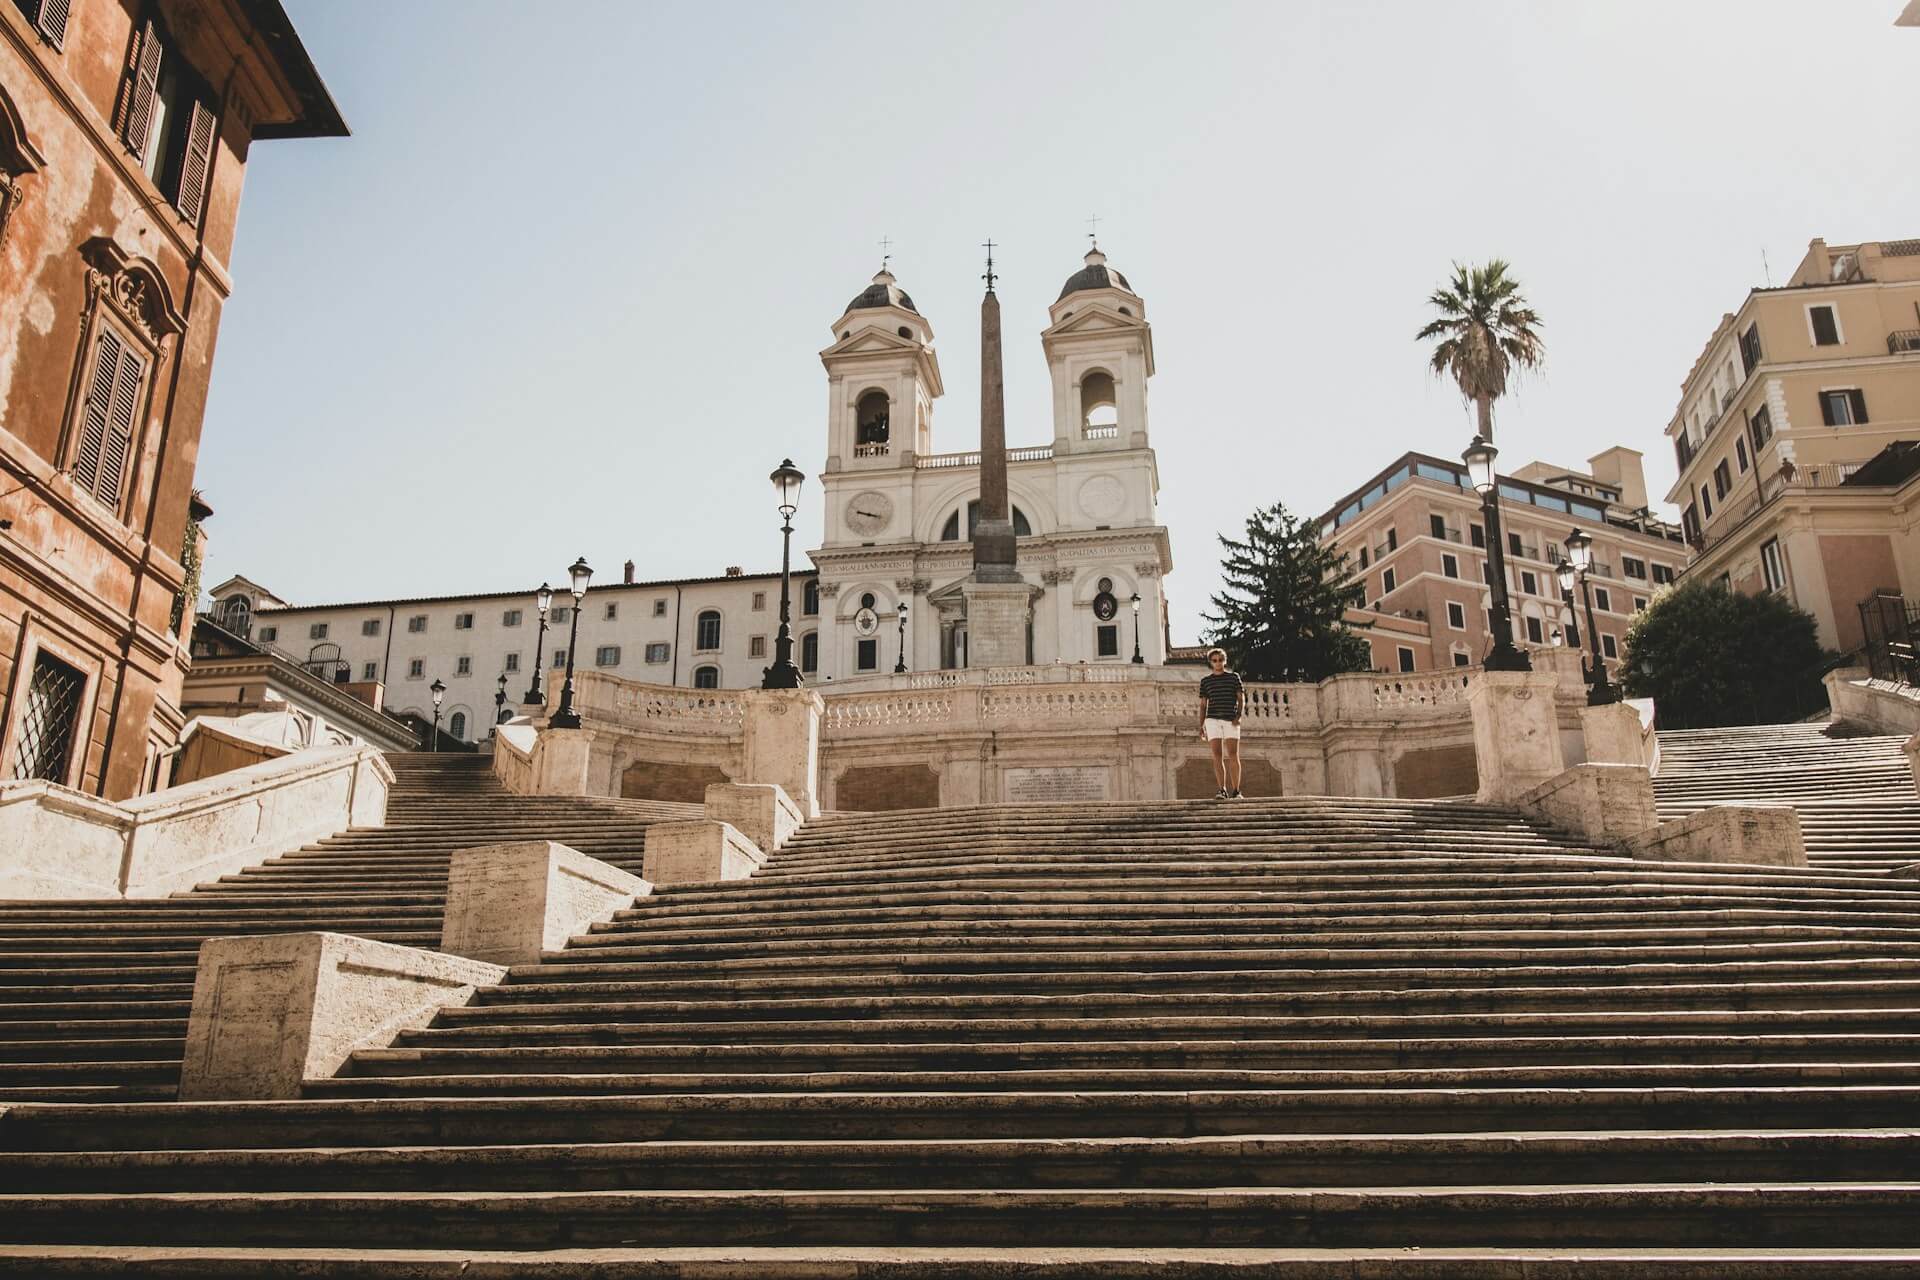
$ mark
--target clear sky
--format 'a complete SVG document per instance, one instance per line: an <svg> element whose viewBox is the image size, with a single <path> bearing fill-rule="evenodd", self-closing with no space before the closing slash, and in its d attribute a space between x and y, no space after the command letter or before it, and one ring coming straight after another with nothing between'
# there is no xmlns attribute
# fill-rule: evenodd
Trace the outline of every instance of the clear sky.
<svg viewBox="0 0 1920 1280"><path fill-rule="evenodd" d="M533 587L583 553L609 579L630 556L647 578L778 567L778 523L766 474L787 454L814 476L824 463L826 392L817 355L891 236L897 277L934 326L948 394L934 407L937 450L977 446L979 242L994 238L1007 334L1008 443L1052 438L1040 329L1097 213L1102 247L1146 300L1157 347L1149 416L1177 567L1168 583L1176 642L1192 641L1217 578L1217 535L1274 500L1311 516L1407 448L1457 455L1472 432L1456 393L1430 377L1413 335L1451 261L1506 256L1544 319L1550 363L1501 412L1503 458L1576 464L1615 442L1643 450L1656 494L1675 474L1662 431L1701 344L1748 287L1787 277L1813 236L1835 243L1920 236L1920 30L1895 29L1896 0L1271 0L1249 4L511 4L485 0L288 0L296 24L355 133L343 140L262 143L253 154L197 477L216 514L205 582L242 572L297 603ZM822 530L817 482L797 518L801 548Z"/></svg>

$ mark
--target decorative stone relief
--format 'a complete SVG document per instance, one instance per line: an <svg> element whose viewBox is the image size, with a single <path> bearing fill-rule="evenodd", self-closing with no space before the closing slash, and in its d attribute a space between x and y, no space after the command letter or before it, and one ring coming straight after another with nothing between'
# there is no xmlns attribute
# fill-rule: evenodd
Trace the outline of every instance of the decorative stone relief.
<svg viewBox="0 0 1920 1280"><path fill-rule="evenodd" d="M1102 474L1088 478L1080 487L1078 493L1078 503L1084 515L1097 523L1108 521L1121 512L1126 502L1126 491L1122 483L1112 475Z"/></svg>
<svg viewBox="0 0 1920 1280"><path fill-rule="evenodd" d="M1159 576L1161 572L1161 564L1157 561L1137 562L1133 567L1135 573L1142 578L1153 578Z"/></svg>
<svg viewBox="0 0 1920 1280"><path fill-rule="evenodd" d="M1064 568L1043 570L1041 577L1044 583L1050 585L1057 585L1070 582L1075 578L1075 570Z"/></svg>

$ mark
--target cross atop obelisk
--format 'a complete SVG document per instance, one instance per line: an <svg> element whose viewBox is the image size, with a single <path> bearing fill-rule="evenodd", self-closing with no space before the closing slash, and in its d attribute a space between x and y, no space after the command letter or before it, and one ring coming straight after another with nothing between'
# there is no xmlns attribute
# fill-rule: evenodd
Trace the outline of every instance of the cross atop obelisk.
<svg viewBox="0 0 1920 1280"><path fill-rule="evenodd" d="M995 290L991 239L982 246L987 249L986 290L981 307L981 388L980 503L977 521L973 529L974 579L981 582L1016 582L1021 580L1015 567L1016 543L1009 513L1000 309Z"/></svg>

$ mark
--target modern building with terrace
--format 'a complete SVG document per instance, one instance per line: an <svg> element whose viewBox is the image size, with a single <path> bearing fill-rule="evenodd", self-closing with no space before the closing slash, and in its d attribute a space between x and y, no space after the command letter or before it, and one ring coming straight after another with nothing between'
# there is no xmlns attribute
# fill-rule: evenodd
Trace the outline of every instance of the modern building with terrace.
<svg viewBox="0 0 1920 1280"><path fill-rule="evenodd" d="M1680 470L1668 500L1682 508L1685 533L1695 553L1688 571L1742 592L1778 592L1815 618L1823 645L1849 652L1863 643L1861 605L1877 596L1909 594L1920 586L1920 544L1913 529L1920 439L1920 239L1831 246L1816 238L1785 286L1751 289L1736 311L1724 315L1683 383L1681 401L1667 428Z"/></svg>
<svg viewBox="0 0 1920 1280"><path fill-rule="evenodd" d="M1409 451L1339 501L1320 520L1320 539L1347 553L1350 581L1364 594L1349 619L1365 626L1376 671L1411 672L1478 665L1491 647L1485 529L1480 501L1460 461ZM1535 461L1499 479L1501 514L1516 642L1523 645L1583 645L1579 616L1561 597L1554 570L1565 556L1564 540L1576 526L1594 539L1594 610L1604 656L1618 658L1633 615L1647 606L1656 588L1674 581L1686 559L1679 529L1649 512L1640 453L1617 445L1591 458L1585 472Z"/></svg>

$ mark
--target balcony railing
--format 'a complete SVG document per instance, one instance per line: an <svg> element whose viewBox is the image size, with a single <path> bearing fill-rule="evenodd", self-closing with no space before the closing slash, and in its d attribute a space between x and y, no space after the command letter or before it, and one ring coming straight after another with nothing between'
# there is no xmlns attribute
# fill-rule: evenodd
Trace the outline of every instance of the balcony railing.
<svg viewBox="0 0 1920 1280"><path fill-rule="evenodd" d="M1920 354L1920 329L1891 331L1887 340L1889 354Z"/></svg>
<svg viewBox="0 0 1920 1280"><path fill-rule="evenodd" d="M885 443L856 444L853 455L857 458L884 457L889 455L889 445Z"/></svg>
<svg viewBox="0 0 1920 1280"><path fill-rule="evenodd" d="M979 466L982 455L977 451L970 452L920 456L915 459L915 469L931 469L968 466ZM1049 445L1009 449L1006 454L1008 463L1048 460L1053 457L1053 447Z"/></svg>
<svg viewBox="0 0 1920 1280"><path fill-rule="evenodd" d="M1119 428L1117 424L1088 424L1083 427L1083 439L1116 439L1119 435Z"/></svg>

